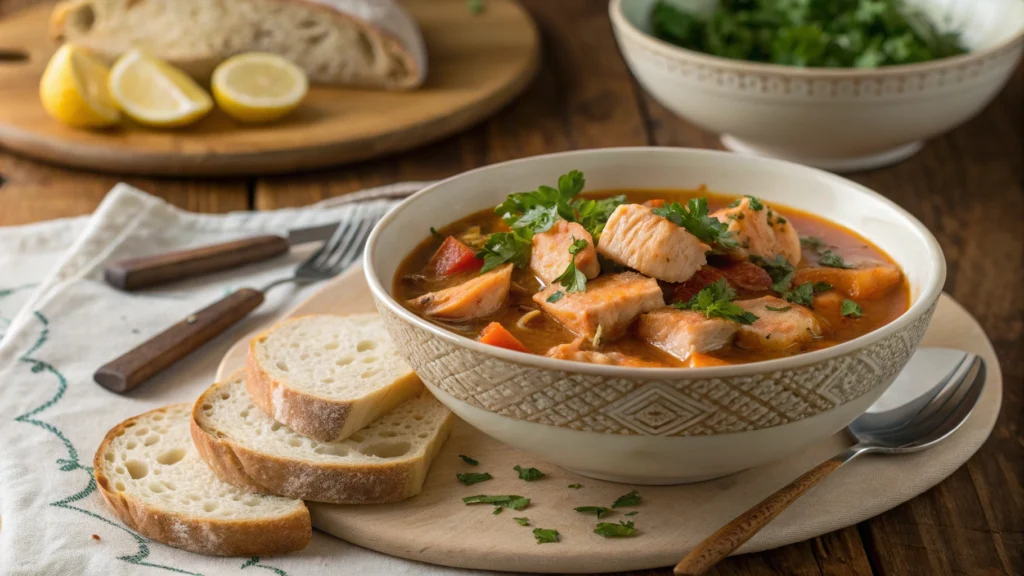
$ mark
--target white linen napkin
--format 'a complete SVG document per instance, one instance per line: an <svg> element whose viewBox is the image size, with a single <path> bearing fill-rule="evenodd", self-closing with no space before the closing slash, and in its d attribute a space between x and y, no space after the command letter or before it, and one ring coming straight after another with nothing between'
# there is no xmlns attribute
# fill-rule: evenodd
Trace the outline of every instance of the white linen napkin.
<svg viewBox="0 0 1024 576"><path fill-rule="evenodd" d="M364 203L343 205L330 201L302 209L210 215L188 213L123 184L114 188L92 216L0 229L0 575L234 574L269 571L279 575L465 575L478 573L423 564L375 553L315 531L311 545L302 552L271 558L211 558L150 542L118 522L97 493L91 472L92 456L106 432L120 421L165 404L192 401L209 384L226 349L260 323L281 315L306 296L310 289L289 285L271 290L265 303L249 318L128 395L115 395L92 381L96 368L239 286L257 287L288 274L316 246L298 247L287 256L206 277L135 293L123 293L102 282L102 267L108 260L152 254L333 221L352 216L369 207ZM373 190L377 192L419 190L425 183L412 182Z"/></svg>

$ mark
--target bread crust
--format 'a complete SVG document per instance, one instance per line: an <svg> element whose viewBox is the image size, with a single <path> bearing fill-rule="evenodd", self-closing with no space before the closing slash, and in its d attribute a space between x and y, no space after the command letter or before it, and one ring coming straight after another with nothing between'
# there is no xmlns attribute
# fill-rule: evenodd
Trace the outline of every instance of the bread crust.
<svg viewBox="0 0 1024 576"><path fill-rule="evenodd" d="M424 461L383 462L378 464L317 463L291 459L264 453L242 446L216 429L206 429L199 422L200 407L216 389L215 384L200 396L193 407L191 425L193 440L202 458L223 481L244 488L311 501L341 504L370 504L394 502L414 496L421 491L426 473L451 431L453 416L449 413L444 420L441 431L427 447Z"/></svg>
<svg viewBox="0 0 1024 576"><path fill-rule="evenodd" d="M156 509L134 498L128 493L115 490L104 470L103 455L113 440L124 433L129 424L159 412L165 412L171 407L163 407L132 418L119 424L107 433L94 456L94 476L101 495L122 522L145 537L175 547L201 554L223 556L263 556L297 551L306 547L311 539L312 529L309 511L304 505L293 513L276 518L263 520L217 519L195 518L183 514Z"/></svg>
<svg viewBox="0 0 1024 576"><path fill-rule="evenodd" d="M422 383L413 371L395 381L385 392L382 399L361 401L337 400L295 390L272 376L262 368L254 350L261 339L270 334L276 327L271 327L252 339L248 349L245 368L245 386L254 404L267 415L302 435L323 442L329 442L344 439L370 423L378 416L387 412L422 388ZM300 316L285 322L299 321L306 317ZM366 402L373 402L373 406L356 406Z"/></svg>

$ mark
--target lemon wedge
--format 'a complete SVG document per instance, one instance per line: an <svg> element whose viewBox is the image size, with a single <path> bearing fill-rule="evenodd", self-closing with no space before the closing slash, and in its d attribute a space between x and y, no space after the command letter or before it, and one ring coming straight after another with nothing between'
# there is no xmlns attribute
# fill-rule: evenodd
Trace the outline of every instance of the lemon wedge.
<svg viewBox="0 0 1024 576"><path fill-rule="evenodd" d="M139 123L156 127L178 127L191 124L203 117L212 109L213 103L208 93L184 72L165 62L137 50L131 50L120 57L115 63L110 73L109 84L110 92L126 114Z"/></svg>
<svg viewBox="0 0 1024 576"><path fill-rule="evenodd" d="M42 76L39 88L41 101L45 110L55 119L70 126L86 128L106 127L117 123L120 118L120 112L107 87L109 70L102 62L88 52L65 43L51 58Z"/></svg>
<svg viewBox="0 0 1024 576"><path fill-rule="evenodd" d="M253 52L234 56L221 63L214 71L211 82L214 98L221 109L240 122L268 122L284 116L298 106L308 91L308 81L304 72L286 59L270 53Z"/></svg>

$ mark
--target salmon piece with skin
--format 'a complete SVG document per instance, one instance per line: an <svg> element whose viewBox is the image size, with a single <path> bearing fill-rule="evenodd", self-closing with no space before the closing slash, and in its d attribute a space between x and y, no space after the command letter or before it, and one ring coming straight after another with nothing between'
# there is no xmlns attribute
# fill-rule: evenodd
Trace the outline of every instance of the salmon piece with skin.
<svg viewBox="0 0 1024 576"><path fill-rule="evenodd" d="M636 270L647 276L673 283L685 282L698 270L707 263L706 254L711 248L683 228L656 214L648 207L637 204L625 204L617 207L608 220L602 233L597 248L599 253L615 262Z"/></svg>
<svg viewBox="0 0 1024 576"><path fill-rule="evenodd" d="M794 276L794 286L807 282L826 282L852 298L859 298L868 300L880 298L886 294L898 284L902 278L902 273L896 266L882 263L866 263L850 269L822 267L806 268L797 270Z"/></svg>
<svg viewBox="0 0 1024 576"><path fill-rule="evenodd" d="M750 325L738 325L735 344L744 349L781 351L803 347L822 335L822 326L814 313L806 308L773 296L767 296L756 299L735 301L735 304L759 318Z"/></svg>
<svg viewBox="0 0 1024 576"><path fill-rule="evenodd" d="M719 318L708 318L699 312L668 308L643 314L637 323L637 335L656 347L684 361L688 360L694 353L704 353L719 349L730 343L739 329L739 323Z"/></svg>
<svg viewBox="0 0 1024 576"><path fill-rule="evenodd" d="M726 224L729 231L741 247L737 252L744 257L752 255L772 261L776 255L781 255L795 266L801 260L802 254L799 236L793 225L784 217L765 204L757 200L754 207L750 198L745 197L735 206L715 211L709 215Z"/></svg>
<svg viewBox="0 0 1024 576"><path fill-rule="evenodd" d="M639 315L665 306L662 290L656 280L633 272L622 273L602 276L588 283L586 292L566 293L560 285L551 285L534 295L533 300L549 315L570 331L589 340L593 340L600 326L602 341L609 341L624 335ZM547 300L560 291L564 293L552 303Z"/></svg>
<svg viewBox="0 0 1024 576"><path fill-rule="evenodd" d="M443 320L454 321L463 321L487 316L499 310L507 298L511 287L512 264L506 264L461 284L423 295L409 301L409 305L420 310L426 315Z"/></svg>
<svg viewBox="0 0 1024 576"><path fill-rule="evenodd" d="M581 224L558 220L548 231L533 235L530 263L530 269L546 284L550 284L565 271L573 257L568 251L574 240L585 240L588 246L575 255L576 268L589 279L597 277L601 271L591 234Z"/></svg>
<svg viewBox="0 0 1024 576"><path fill-rule="evenodd" d="M663 367L662 364L645 360L617 352L602 352L581 349L584 342L583 338L578 338L572 342L553 347L545 355L551 358L605 365L637 367Z"/></svg>

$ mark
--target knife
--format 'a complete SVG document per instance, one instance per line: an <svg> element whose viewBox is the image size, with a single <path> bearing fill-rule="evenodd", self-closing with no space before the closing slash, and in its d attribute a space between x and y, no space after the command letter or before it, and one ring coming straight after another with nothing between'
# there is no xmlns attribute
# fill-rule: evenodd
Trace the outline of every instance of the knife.
<svg viewBox="0 0 1024 576"><path fill-rule="evenodd" d="M268 259L287 252L291 246L304 243L328 240L340 223L334 223L290 230L285 237L277 235L264 235L200 247L192 249L117 261L105 266L104 278L111 285L122 290L129 291L202 275Z"/></svg>

